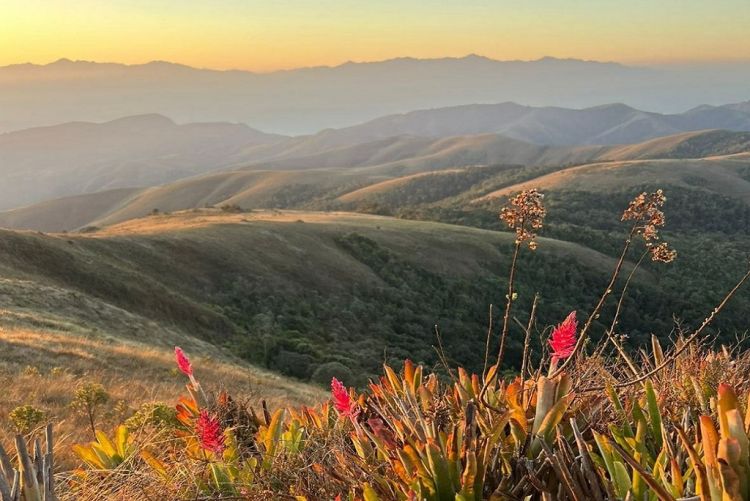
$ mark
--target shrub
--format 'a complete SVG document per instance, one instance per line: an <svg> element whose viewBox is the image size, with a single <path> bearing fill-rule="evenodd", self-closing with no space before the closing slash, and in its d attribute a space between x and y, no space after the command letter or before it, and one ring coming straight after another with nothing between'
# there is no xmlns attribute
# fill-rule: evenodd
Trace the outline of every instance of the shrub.
<svg viewBox="0 0 750 501"><path fill-rule="evenodd" d="M336 361L321 364L321 365L316 368L311 377L311 381L324 385L328 385L334 377L338 378L350 384L354 378L353 372L348 367L341 363Z"/></svg>
<svg viewBox="0 0 750 501"><path fill-rule="evenodd" d="M175 408L162 402L143 403L136 413L126 420L125 424L129 430L133 431L148 426L152 426L158 429L174 429L178 424Z"/></svg>
<svg viewBox="0 0 750 501"><path fill-rule="evenodd" d="M10 412L8 416L11 421L18 432L23 434L28 433L45 421L46 417L46 413L39 409L38 409L31 405L24 405L15 408Z"/></svg>
<svg viewBox="0 0 750 501"><path fill-rule="evenodd" d="M314 361L313 355L280 349L271 362L271 367L279 371L302 380L307 380L310 376L311 370L311 366Z"/></svg>
<svg viewBox="0 0 750 501"><path fill-rule="evenodd" d="M225 204L220 207L220 211L227 213L243 213L247 211L237 204Z"/></svg>
<svg viewBox="0 0 750 501"><path fill-rule="evenodd" d="M51 369L49 373L51 377L56 378L64 376L67 372L67 369L63 367L56 366Z"/></svg>
<svg viewBox="0 0 750 501"><path fill-rule="evenodd" d="M39 377L41 374L39 370L36 366L27 365L23 370L23 374L24 376L35 377Z"/></svg>
<svg viewBox="0 0 750 501"><path fill-rule="evenodd" d="M96 436L96 429L95 420L98 408L108 402L109 396L102 385L95 383L84 383L75 390L74 398L70 405L75 410L80 414L84 416L88 419L92 433Z"/></svg>

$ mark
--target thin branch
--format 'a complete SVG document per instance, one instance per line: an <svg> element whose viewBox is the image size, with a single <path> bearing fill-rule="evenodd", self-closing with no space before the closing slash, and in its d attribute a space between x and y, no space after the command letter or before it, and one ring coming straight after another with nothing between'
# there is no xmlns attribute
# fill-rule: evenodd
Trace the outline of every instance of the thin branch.
<svg viewBox="0 0 750 501"><path fill-rule="evenodd" d="M438 344L438 348L433 347L436 351L441 362L445 368L449 376L453 381L458 381L450 366L448 363L438 326L436 324L434 327Z"/></svg>
<svg viewBox="0 0 750 501"><path fill-rule="evenodd" d="M489 304L489 322L487 334L486 339L485 353L484 357L483 374L486 373L489 357L489 352L491 339L492 335L493 325L493 304Z"/></svg>
<svg viewBox="0 0 750 501"><path fill-rule="evenodd" d="M510 270L508 284L508 291L506 305L503 320L503 325L500 340L500 344L496 364L499 370L503 362L505 347L505 343L508 332L510 320L510 315L514 298L513 299L514 289L514 283L517 260L521 245L521 243L518 239L515 244Z"/></svg>
<svg viewBox="0 0 750 501"><path fill-rule="evenodd" d="M649 252L647 248L643 253L629 274L621 292L613 318L610 327L606 332L607 339L602 344L595 352L594 356L599 355L606 347L610 340L620 355L625 361L629 368L633 376L638 376L639 372L633 361L624 349L622 345L616 338L614 334L616 326L618 322L624 300L629 285L636 272Z"/></svg>
<svg viewBox="0 0 750 501"><path fill-rule="evenodd" d="M525 329L524 349L523 351L521 371L521 405L523 405L525 388L524 380L525 382L529 353L531 332L535 321L537 304L539 299L539 294L536 293L533 301L528 323Z"/></svg>
<svg viewBox="0 0 750 501"><path fill-rule="evenodd" d="M496 363L494 364L495 374L497 378L503 360L505 347L505 340L507 336L510 314L513 301L513 289L516 264L521 245L520 241L516 240L510 268L507 299L503 320L503 326L500 338L500 343ZM479 400L489 408L497 412L502 412L501 409L495 407L490 404L485 397L489 386L489 380L487 377L487 370L483 374L485 379L479 395Z"/></svg>

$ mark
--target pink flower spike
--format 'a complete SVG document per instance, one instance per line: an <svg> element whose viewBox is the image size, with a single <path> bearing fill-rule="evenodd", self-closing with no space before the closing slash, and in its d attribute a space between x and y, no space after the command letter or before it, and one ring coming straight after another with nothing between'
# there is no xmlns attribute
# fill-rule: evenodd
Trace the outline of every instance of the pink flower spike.
<svg viewBox="0 0 750 501"><path fill-rule="evenodd" d="M331 384L333 402L336 409L339 413L341 415L353 418L357 413L355 405L351 398L347 389L340 381L333 377Z"/></svg>
<svg viewBox="0 0 750 501"><path fill-rule="evenodd" d="M567 316L565 320L554 329L549 340L549 344L552 350L552 356L553 362L570 357L574 351L577 340L577 327L576 312L574 311Z"/></svg>
<svg viewBox="0 0 750 501"><path fill-rule="evenodd" d="M219 422L217 418L210 416L207 410L203 409L197 421L195 431L201 443L201 446L206 450L211 451L217 454L221 454L224 449L224 442L225 438Z"/></svg>
<svg viewBox="0 0 750 501"><path fill-rule="evenodd" d="M192 366L189 360L180 347L175 346L175 354L177 365L180 371L187 376L192 378L193 374Z"/></svg>

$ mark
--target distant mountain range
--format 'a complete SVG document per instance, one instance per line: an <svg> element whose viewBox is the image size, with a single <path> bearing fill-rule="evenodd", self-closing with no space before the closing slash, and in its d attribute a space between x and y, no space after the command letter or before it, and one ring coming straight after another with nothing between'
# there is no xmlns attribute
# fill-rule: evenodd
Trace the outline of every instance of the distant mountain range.
<svg viewBox="0 0 750 501"><path fill-rule="evenodd" d="M348 128L324 130L312 135L293 137L265 133L242 124L222 123L195 123L180 125L159 114L133 116L102 123L75 122L0 134L0 209L9 209L57 198L106 190L153 186L215 171L249 168L257 170L294 170L336 168L373 168L377 175L399 175L461 166L502 164L553 165L589 161L609 151L608 145L638 143L658 137L705 129L728 129L736 131L750 131L750 103L698 107L685 113L669 115L641 111L619 104L577 110L560 108L537 108L510 103L474 105L417 111L401 115L391 115Z"/></svg>
<svg viewBox="0 0 750 501"><path fill-rule="evenodd" d="M0 134L0 175L4 181L0 184L0 207L9 208L67 195L134 186L150 186L201 173L226 163L228 157L246 148L278 141L283 137L263 133L241 124L215 123L198 123L179 125L162 116L153 114L125 118L101 124L77 122Z"/></svg>
<svg viewBox="0 0 750 501"><path fill-rule="evenodd" d="M243 71L218 71L199 69L165 62L131 65L62 60L46 65L25 64L0 67L0 132L73 121L106 121L124 116L149 113L160 113L180 122L240 122L264 130L296 135L313 133L324 128L348 126L391 113L472 103L518 102L535 106L587 107L615 102L659 112L677 113L704 103L715 104L748 100L747 83L750 79L749 63L695 66L631 67L613 63L547 58L534 61L499 61L473 55L460 58L423 59L403 58L371 63L348 63L334 67L319 67L260 74Z"/></svg>

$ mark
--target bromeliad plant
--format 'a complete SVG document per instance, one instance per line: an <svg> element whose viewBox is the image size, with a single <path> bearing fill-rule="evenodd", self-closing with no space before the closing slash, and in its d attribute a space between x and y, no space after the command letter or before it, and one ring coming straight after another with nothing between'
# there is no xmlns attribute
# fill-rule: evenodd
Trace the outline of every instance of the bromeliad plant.
<svg viewBox="0 0 750 501"><path fill-rule="evenodd" d="M643 258L669 263L676 255L661 239L658 230L664 223L662 191L637 196L622 216L632 224L620 258L601 298L579 328L575 310L553 328L545 344L549 352L532 363L530 344L537 304L535 299L524 334L526 339L521 372L512 378L501 377L505 342L516 292L514 286L516 259L524 243L533 251L546 211L541 193L533 189L514 197L500 216L517 234L497 361L480 374L470 374L460 368L439 375L407 360L400 371L384 365L383 375L359 393L333 378L330 401L314 407L269 411L264 404L260 413L222 393L217 396L204 392L184 351L175 348L176 365L189 379L186 396L179 397L176 407L177 428L172 438L153 444L119 437L113 444L97 431L97 442L78 451L92 470L118 469L132 476L137 469L153 496L165 498L293 499L468 501L488 500L678 500L697 496L701 501L750 500L750 417L727 381L742 385L742 392L750 392L750 355L735 356L726 350L717 353L701 349L696 342L705 328L750 275L749 271L694 333L680 336L673 349L666 352L654 337L650 354L637 363L615 332L626 289ZM635 236L645 241L645 250L622 287L610 328L603 332L602 342L587 356L588 341L608 297L613 294ZM108 476L106 481L121 481L122 477Z"/></svg>
<svg viewBox="0 0 750 501"><path fill-rule="evenodd" d="M699 416L699 430L700 442L692 443L686 432L677 427L680 439L690 458L692 468L695 476L696 492L705 501L731 500L746 501L750 499L750 450L748 434L750 427L750 415L744 412L733 388L727 385L719 385L718 395L714 402L714 416L703 415Z"/></svg>
<svg viewBox="0 0 750 501"><path fill-rule="evenodd" d="M649 379L641 390L608 386L606 396L572 393L583 382L574 375L517 377L510 381L494 378L485 394L492 407L481 404L482 378L459 369L450 383L408 361L399 372L385 365L384 375L361 395L334 379L330 401L314 408L280 409L257 416L251 411L239 414L232 398L222 392L209 407L198 404L193 396L181 397L178 403L179 435L160 449L145 445L138 456L162 485L169 498L208 496L252 500L266 492L300 499L411 500L615 499L675 500L696 495L702 500L747 499L749 418L731 388L723 384L707 403L709 414L699 415L702 403L675 414ZM577 335L570 335L575 325L570 315L551 335L552 356L564 357ZM608 414L607 423L591 428L594 407ZM243 432L243 423L258 424L252 433ZM100 464L88 465L98 471Z"/></svg>
<svg viewBox="0 0 750 501"><path fill-rule="evenodd" d="M54 474L53 433L52 424L48 424L44 429L44 435L45 445L43 450L41 440L37 438L33 442L20 435L15 436L16 460L15 465L3 447L0 444L0 500L5 501L56 501Z"/></svg>
<svg viewBox="0 0 750 501"><path fill-rule="evenodd" d="M73 452L91 468L104 471L113 470L121 465L131 458L134 452L131 439L128 428L124 425L119 425L116 430L114 439L110 440L103 432L98 430L95 432L96 440L87 445L73 445Z"/></svg>

